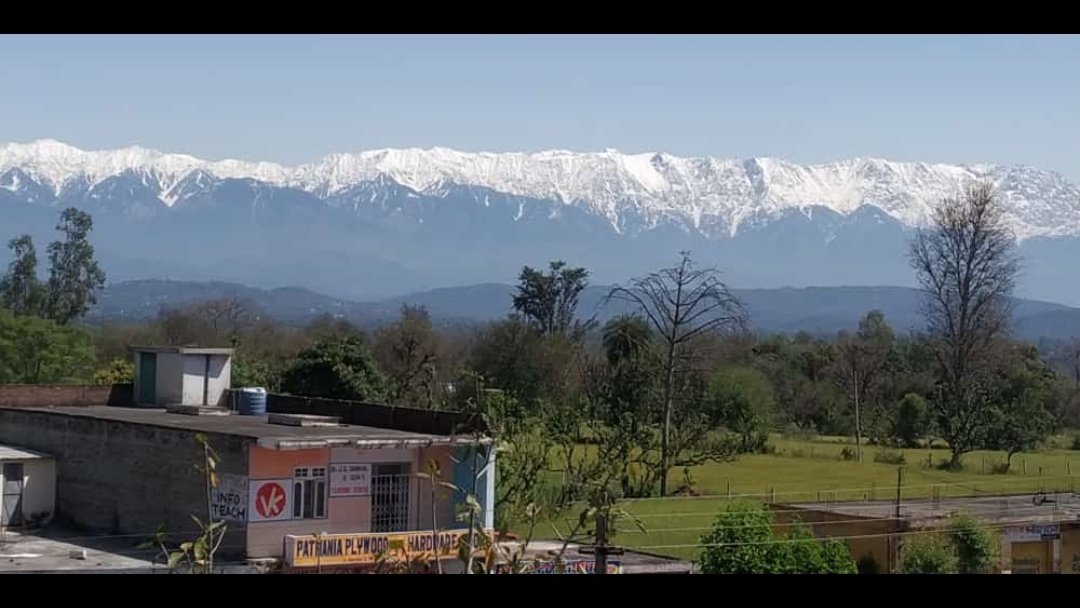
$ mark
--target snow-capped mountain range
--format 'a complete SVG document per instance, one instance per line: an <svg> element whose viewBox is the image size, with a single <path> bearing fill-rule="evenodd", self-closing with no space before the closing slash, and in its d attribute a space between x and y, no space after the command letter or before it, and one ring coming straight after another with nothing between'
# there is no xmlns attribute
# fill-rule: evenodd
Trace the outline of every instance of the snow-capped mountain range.
<svg viewBox="0 0 1080 608"><path fill-rule="evenodd" d="M534 153L469 153L448 149L383 149L330 155L315 163L289 167L274 163L231 160L211 161L138 147L88 152L51 139L24 144L14 143L0 146L0 186L11 191L20 187L21 172L59 197L69 188L90 188L131 171L167 206L171 206L192 193L192 180L250 179L274 186L300 189L328 201L362 184L386 178L419 194L439 197L451 185L480 187L515 196L556 201L605 219L617 232L648 230L668 221L711 237L734 236L744 224L767 222L787 210L819 205L846 216L864 205L874 205L906 226L923 225L932 206L943 198L956 195L967 182L991 179L1006 199L1011 223L1018 238L1080 234L1080 188L1055 173L1024 166L950 165L863 158L806 166L768 157L742 160L678 157L662 153L624 154L611 150L600 153L549 151Z"/></svg>
<svg viewBox="0 0 1080 608"><path fill-rule="evenodd" d="M704 261L720 265L739 286L766 287L823 284L912 284L904 255L910 228L924 224L933 205L976 180L992 180L1005 200L1008 218L1028 261L1024 295L1080 303L1080 287L1073 288L1071 258L1080 248L1080 188L1055 173L1025 166L949 165L862 158L808 166L771 158L736 160L606 152L469 153L446 149L387 149L330 155L314 163L290 167L268 162L209 161L137 147L89 152L52 140L0 145L0 217L5 218L1 240L25 231L45 241L59 208L75 205L93 213L98 247L113 278L159 277L233 280L270 286L297 283L339 295L361 297L479 281L512 279L522 264L538 265L559 257L589 267L597 280L616 281L656 268L687 247Z"/></svg>

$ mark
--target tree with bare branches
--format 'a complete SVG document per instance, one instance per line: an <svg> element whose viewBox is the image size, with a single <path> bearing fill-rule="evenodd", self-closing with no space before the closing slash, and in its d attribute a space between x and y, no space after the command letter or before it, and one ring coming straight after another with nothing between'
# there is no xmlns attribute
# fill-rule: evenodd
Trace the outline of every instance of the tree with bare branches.
<svg viewBox="0 0 1080 608"><path fill-rule="evenodd" d="M880 310L872 310L860 321L858 332L854 336L842 331L838 337L837 346L837 356L832 370L837 383L848 395L851 400L855 417L856 460L862 463L862 430L863 426L862 413L867 404L867 398L878 382L888 362L893 347L894 335Z"/></svg>
<svg viewBox="0 0 1080 608"><path fill-rule="evenodd" d="M691 345L696 339L710 332L745 328L748 316L742 304L721 280L719 271L713 267L696 267L688 251L682 251L680 261L676 265L633 280L626 286L614 286L605 301L622 301L638 309L653 329L661 346L664 414L661 459L660 491L662 496L667 494L668 470L671 465L672 414L679 384L678 377L688 370L694 354Z"/></svg>
<svg viewBox="0 0 1080 608"><path fill-rule="evenodd" d="M985 414L992 405L987 390L994 348L1008 333L1013 291L1019 268L1014 239L1005 222L1003 205L990 183L979 183L966 189L963 197L945 200L933 212L931 226L917 233L911 245L910 260L924 294L924 312L929 340L934 353L940 385L939 396L933 403L940 434L949 444L952 455L950 465L958 468L963 454L977 447L985 428Z"/></svg>

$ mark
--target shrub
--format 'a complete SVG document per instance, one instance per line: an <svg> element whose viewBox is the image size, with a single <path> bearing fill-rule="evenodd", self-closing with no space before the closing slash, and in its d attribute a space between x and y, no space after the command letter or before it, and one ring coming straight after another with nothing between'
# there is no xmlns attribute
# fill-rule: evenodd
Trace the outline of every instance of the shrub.
<svg viewBox="0 0 1080 608"><path fill-rule="evenodd" d="M906 464L906 460L902 451L884 449L877 452L874 457L874 462L896 465L902 465Z"/></svg>
<svg viewBox="0 0 1080 608"><path fill-rule="evenodd" d="M915 539L906 543L901 552L900 572L906 574L954 574L958 572L958 559L951 546L935 535Z"/></svg>
<svg viewBox="0 0 1080 608"><path fill-rule="evenodd" d="M728 504L717 518L712 529L700 539L703 546L700 562L701 572L708 574L766 574L791 573L852 574L856 572L856 565L846 545L838 540L820 540L814 537L809 528L795 523L786 536L779 536L774 532L772 511L760 503L739 502Z"/></svg>
<svg viewBox="0 0 1080 608"><path fill-rule="evenodd" d="M957 559L958 572L962 574L988 574L992 572L997 562L997 549L998 545L993 535L985 529L979 526L975 519L967 515L960 515L952 518L948 528L951 533L951 540Z"/></svg>
<svg viewBox="0 0 1080 608"><path fill-rule="evenodd" d="M850 447L844 447L841 451L840 456L842 460L848 461L852 461L856 459L856 453L854 449Z"/></svg>
<svg viewBox="0 0 1080 608"><path fill-rule="evenodd" d="M1080 451L1080 435L1075 435L1073 437L1070 449L1076 451Z"/></svg>

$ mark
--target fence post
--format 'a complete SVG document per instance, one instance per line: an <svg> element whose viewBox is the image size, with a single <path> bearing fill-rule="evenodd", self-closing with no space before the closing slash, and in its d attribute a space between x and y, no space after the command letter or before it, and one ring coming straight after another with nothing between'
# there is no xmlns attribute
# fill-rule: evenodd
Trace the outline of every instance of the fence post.
<svg viewBox="0 0 1080 608"><path fill-rule="evenodd" d="M1027 475L1027 466L1026 455L1022 460L1022 470L1024 475Z"/></svg>
<svg viewBox="0 0 1080 608"><path fill-rule="evenodd" d="M731 479L727 479L727 499L730 501L732 497Z"/></svg>

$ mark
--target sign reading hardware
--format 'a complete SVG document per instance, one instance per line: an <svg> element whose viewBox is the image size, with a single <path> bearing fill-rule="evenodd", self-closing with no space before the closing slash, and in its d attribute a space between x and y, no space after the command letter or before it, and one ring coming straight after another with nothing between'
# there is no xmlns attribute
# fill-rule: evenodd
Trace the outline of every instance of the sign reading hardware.
<svg viewBox="0 0 1080 608"><path fill-rule="evenodd" d="M338 463L329 465L330 479L330 497L365 496L371 494L371 464Z"/></svg>
<svg viewBox="0 0 1080 608"><path fill-rule="evenodd" d="M434 538L431 532L414 532L390 534L377 533L310 535L299 536L289 535L285 537L285 557L288 566L303 567L325 565L374 563L379 555L383 554L395 559L404 559L456 556L459 545L464 538L467 543L468 529L439 532Z"/></svg>

